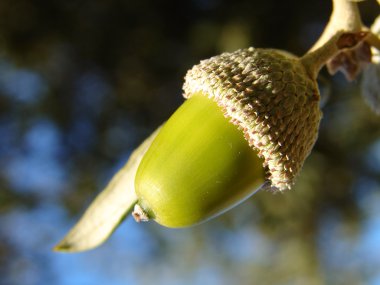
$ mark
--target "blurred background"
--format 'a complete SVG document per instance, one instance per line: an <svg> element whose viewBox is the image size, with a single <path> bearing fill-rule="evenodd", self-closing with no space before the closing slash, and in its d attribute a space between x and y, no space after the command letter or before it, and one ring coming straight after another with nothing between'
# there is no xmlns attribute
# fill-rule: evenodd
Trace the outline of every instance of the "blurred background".
<svg viewBox="0 0 380 285"><path fill-rule="evenodd" d="M161 1L101 0L59 1L0 0L0 285L22 285L173 284L380 284L380 118L373 114L360 97L360 79L348 83L341 74L331 77L323 70L323 90L330 88L331 96L323 108L324 115L317 144L293 190L283 194L259 193L251 199L223 216L200 226L177 230L163 228L154 223L137 224L128 218L106 244L94 250L78 254L56 254L50 250L77 220L95 196L126 161L133 149L174 111L182 103L181 86L186 70L201 60L220 53L250 46L285 49L299 55L307 51L322 31L331 10L331 1L217 0ZM368 0L360 4L364 22L369 25L380 12L377 2Z"/></svg>

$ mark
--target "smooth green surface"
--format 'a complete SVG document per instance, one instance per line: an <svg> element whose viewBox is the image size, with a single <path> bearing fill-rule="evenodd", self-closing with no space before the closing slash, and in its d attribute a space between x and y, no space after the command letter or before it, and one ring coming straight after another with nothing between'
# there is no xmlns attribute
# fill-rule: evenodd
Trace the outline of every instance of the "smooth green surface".
<svg viewBox="0 0 380 285"><path fill-rule="evenodd" d="M168 227L181 227L193 225L201 222L224 211L250 195L263 181L264 173L261 160L257 155L248 145L241 131L227 120L216 103L204 96L196 95L186 101L172 116L161 130L144 157L137 171L135 185L140 204L158 223Z"/></svg>

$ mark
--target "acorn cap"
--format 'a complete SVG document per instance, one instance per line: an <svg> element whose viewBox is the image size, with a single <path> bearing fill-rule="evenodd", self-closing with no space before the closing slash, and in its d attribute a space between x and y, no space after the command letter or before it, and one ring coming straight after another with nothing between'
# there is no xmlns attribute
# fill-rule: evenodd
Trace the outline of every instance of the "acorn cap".
<svg viewBox="0 0 380 285"><path fill-rule="evenodd" d="M298 58L286 52L270 49L247 48L230 53L225 53L202 61L187 72L184 85L184 97L188 98L199 92L215 101L224 111L225 116L242 130L248 143L264 160L264 165L266 172L266 179L271 182L271 186L281 191L288 189L292 186L306 158L309 154L317 138L320 119L322 115L319 108L319 93L316 81L311 78Z"/></svg>

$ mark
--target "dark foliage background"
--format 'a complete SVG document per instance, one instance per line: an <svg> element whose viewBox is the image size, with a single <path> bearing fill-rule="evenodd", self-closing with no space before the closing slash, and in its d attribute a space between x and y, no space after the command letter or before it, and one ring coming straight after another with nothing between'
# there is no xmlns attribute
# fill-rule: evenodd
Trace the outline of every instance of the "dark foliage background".
<svg viewBox="0 0 380 285"><path fill-rule="evenodd" d="M331 88L331 95L323 110L324 116L318 141L293 191L280 195L262 192L227 214L206 224L189 229L173 230L163 228L153 223L138 225L129 219L104 246L86 253L71 255L52 253L51 248L73 224L89 203L127 159L131 151L181 104L181 83L186 70L201 60L219 53L249 46L279 48L301 55L312 45L322 31L331 10L330 1L235 1L213 0L171 1L90 0L86 1L0 0L0 281L0 285L71 284L369 284L380 284L380 131L379 120L362 101L358 81L347 83L341 74L330 78L323 70L324 84ZM380 12L376 2L368 0L360 4L364 22L370 24Z"/></svg>

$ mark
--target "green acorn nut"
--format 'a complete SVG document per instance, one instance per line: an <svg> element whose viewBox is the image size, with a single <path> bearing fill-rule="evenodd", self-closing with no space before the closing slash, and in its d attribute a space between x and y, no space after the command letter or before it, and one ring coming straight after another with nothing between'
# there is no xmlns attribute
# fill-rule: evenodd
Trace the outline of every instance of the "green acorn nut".
<svg viewBox="0 0 380 285"><path fill-rule="evenodd" d="M141 145L134 150L125 165L119 170L101 193L97 196L77 223L55 247L56 251L73 252L83 251L96 247L106 240L131 211L136 221L154 220L167 227L182 227L195 225L222 213L248 198L260 188L280 192L291 188L316 140L321 116L319 105L320 97L316 81L320 68L342 52L350 54L365 46L366 33L360 30L350 32L338 31L331 34L337 28L332 21L315 45L301 58L280 50L250 48L222 54L203 61L188 71L183 88L186 100L167 122L150 135ZM335 67L347 66L333 61ZM353 4L346 1L338 1L342 4Z"/></svg>
<svg viewBox="0 0 380 285"><path fill-rule="evenodd" d="M187 100L175 113L163 127L142 160L136 174L135 185L140 207L160 224L169 227L181 227L196 224L216 215L249 196L264 181L264 173L261 160L255 151L250 148L241 131L239 130L225 118L222 111L216 103L204 96L198 94ZM137 219L141 218L135 211Z"/></svg>
<svg viewBox="0 0 380 285"><path fill-rule="evenodd" d="M250 48L230 53L225 53L202 62L191 69L186 75L184 89L186 101L164 125L142 159L135 176L135 189L138 200L133 215L137 221L153 219L160 224L169 227L182 227L197 224L224 212L253 194L259 186L265 182L273 189L280 191L290 188L316 140L321 114L319 107L319 94L316 82L307 72L300 59L286 52L275 50Z"/></svg>
<svg viewBox="0 0 380 285"><path fill-rule="evenodd" d="M105 241L131 211L137 221L152 219L167 227L182 227L195 225L222 213L248 198L258 189L266 188L275 191L283 191L291 187L312 147L316 140L321 114L319 107L319 94L315 78L321 62L325 60L318 51L300 58L279 50L249 48L219 55L203 61L188 71L183 88L187 99L165 124L149 136L131 155L124 167L120 169L101 193L95 199L77 223L56 247L57 251L76 252L94 248Z"/></svg>

